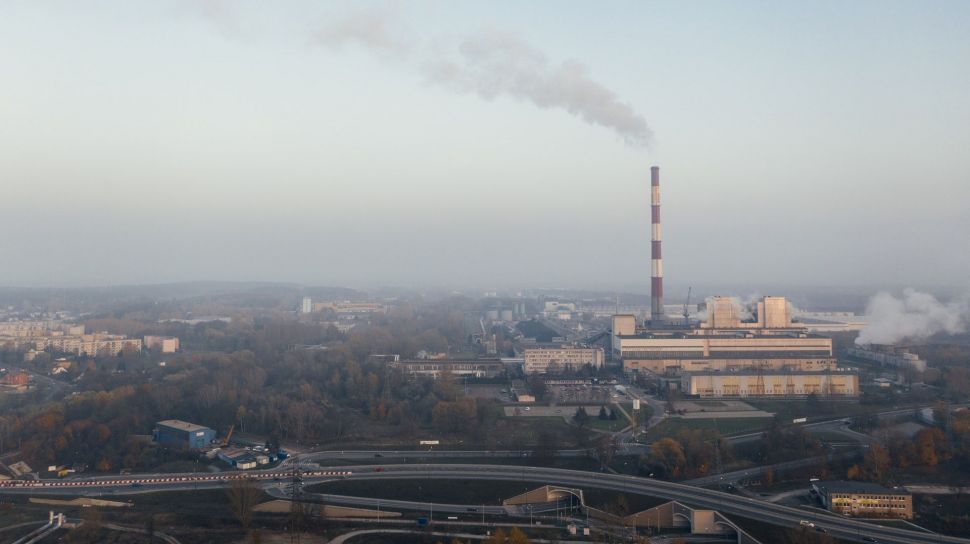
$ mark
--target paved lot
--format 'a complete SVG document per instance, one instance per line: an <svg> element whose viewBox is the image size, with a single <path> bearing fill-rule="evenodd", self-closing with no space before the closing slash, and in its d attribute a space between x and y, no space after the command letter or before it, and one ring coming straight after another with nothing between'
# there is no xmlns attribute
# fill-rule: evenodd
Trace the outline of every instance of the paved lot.
<svg viewBox="0 0 970 544"><path fill-rule="evenodd" d="M549 390L548 394L549 398L558 403L608 403L612 401L619 402L630 400L627 396L618 394L616 390L612 386L604 385L589 385L587 386L549 386Z"/></svg>

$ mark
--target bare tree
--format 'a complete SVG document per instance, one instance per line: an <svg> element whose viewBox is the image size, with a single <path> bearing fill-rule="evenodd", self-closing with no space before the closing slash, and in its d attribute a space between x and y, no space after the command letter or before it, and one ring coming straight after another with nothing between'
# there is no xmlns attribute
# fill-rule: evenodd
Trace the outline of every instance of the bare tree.
<svg viewBox="0 0 970 544"><path fill-rule="evenodd" d="M252 521L253 511L262 494L256 485L256 481L248 476L231 480L229 487L226 491L233 513L240 522L244 530L248 531Z"/></svg>

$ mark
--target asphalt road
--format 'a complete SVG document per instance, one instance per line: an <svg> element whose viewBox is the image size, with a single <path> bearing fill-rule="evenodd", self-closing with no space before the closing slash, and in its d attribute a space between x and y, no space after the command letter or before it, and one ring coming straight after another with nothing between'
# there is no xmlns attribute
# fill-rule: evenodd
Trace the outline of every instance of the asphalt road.
<svg viewBox="0 0 970 544"><path fill-rule="evenodd" d="M448 479L532 481L543 484L553 484L628 492L681 501L690 504L777 525L795 527L802 520L812 521L835 537L848 540L861 541L864 536L877 538L879 542L901 544L970 543L970 540L877 525L839 516L798 509L765 502L760 500L674 483L628 476L547 468L468 465L409 465L386 468L381 472L355 472L351 479Z"/></svg>
<svg viewBox="0 0 970 544"><path fill-rule="evenodd" d="M558 469L518 466L439 464L422 465L390 465L383 467L334 467L329 470L303 473L305 483L318 483L336 479L369 480L379 479L388 481L409 479L496 480L522 481L634 493L683 502L703 508L708 508L781 526L795 527L802 520L812 521L837 538L860 541L863 535L876 538L881 542L903 544L959 543L970 544L970 540L877 525L838 516L796 509L759 500L681 484L639 477ZM29 486L4 482L0 485L0 494L14 493L25 494L94 494L98 495L156 490L186 490L223 487L234 478L255 477L265 485L273 486L289 476L289 472L276 470L214 474L172 474L48 481L41 481Z"/></svg>

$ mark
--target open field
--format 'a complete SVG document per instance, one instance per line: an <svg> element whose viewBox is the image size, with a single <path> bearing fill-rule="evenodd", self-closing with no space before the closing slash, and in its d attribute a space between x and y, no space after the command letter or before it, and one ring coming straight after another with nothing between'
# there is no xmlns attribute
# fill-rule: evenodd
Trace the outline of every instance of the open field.
<svg viewBox="0 0 970 544"><path fill-rule="evenodd" d="M678 418L674 417L666 419L648 431L646 436L650 441L669 436L675 435L682 430L707 429L714 429L724 435L738 434L766 429L771 425L772 419L768 418L747 417L739 418Z"/></svg>

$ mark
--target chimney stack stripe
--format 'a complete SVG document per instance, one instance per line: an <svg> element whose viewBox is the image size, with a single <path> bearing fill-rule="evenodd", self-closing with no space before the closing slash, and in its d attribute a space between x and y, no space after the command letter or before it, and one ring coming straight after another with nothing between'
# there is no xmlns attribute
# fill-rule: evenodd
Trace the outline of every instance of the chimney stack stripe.
<svg viewBox="0 0 970 544"><path fill-rule="evenodd" d="M658 322L663 319L663 289L662 285L663 275L663 266L661 252L660 190L659 183L659 167L653 166L651 170L651 266L652 273L651 282L651 321Z"/></svg>

